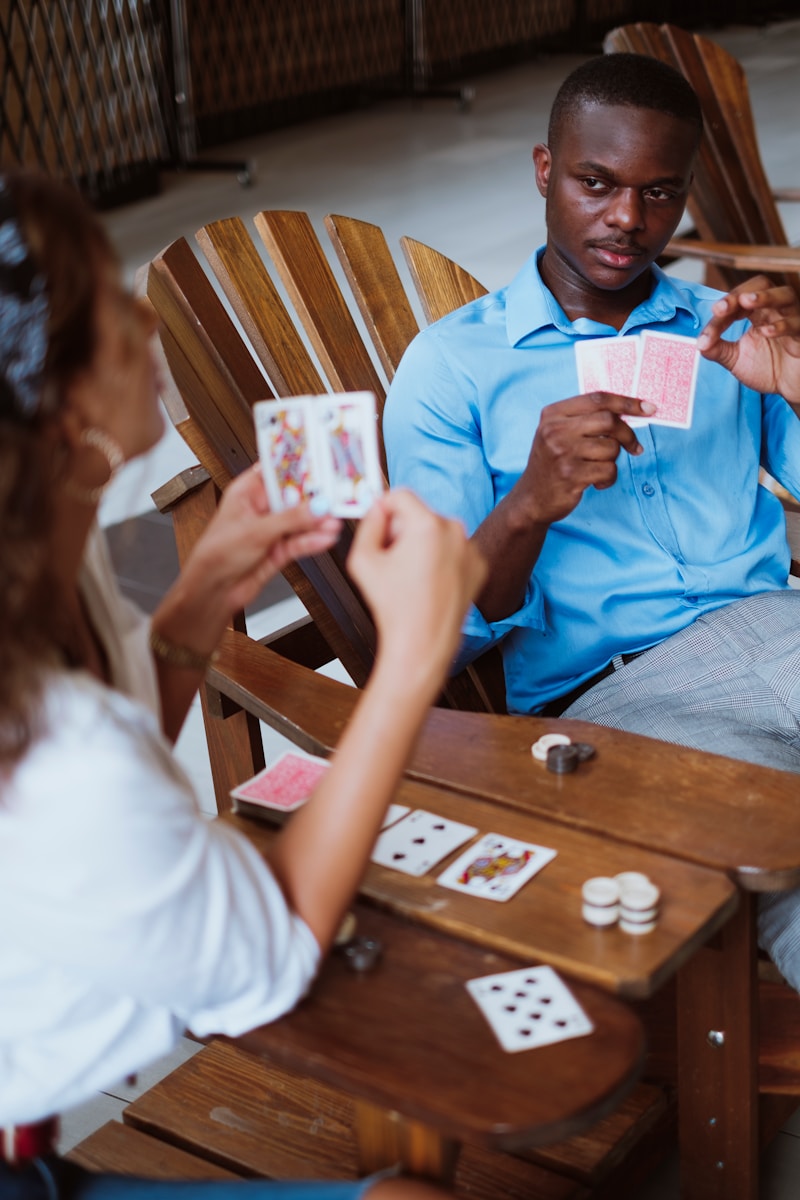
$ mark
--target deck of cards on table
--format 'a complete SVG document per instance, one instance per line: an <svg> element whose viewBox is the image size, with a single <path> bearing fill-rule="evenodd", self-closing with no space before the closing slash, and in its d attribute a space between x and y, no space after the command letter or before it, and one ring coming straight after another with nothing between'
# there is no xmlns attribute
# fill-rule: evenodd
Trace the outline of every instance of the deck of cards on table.
<svg viewBox="0 0 800 1200"><path fill-rule="evenodd" d="M257 402L253 407L259 454L270 504L274 512L293 507L305 500L315 500L334 516L356 518L364 515L383 489L383 480L380 466L375 398L371 391L305 396Z"/></svg>
<svg viewBox="0 0 800 1200"><path fill-rule="evenodd" d="M231 790L235 810L247 814L251 811L251 807L290 812L304 804L329 765L329 760L295 751L287 751L279 756L274 763L240 785Z"/></svg>
<svg viewBox="0 0 800 1200"><path fill-rule="evenodd" d="M680 429L691 428L699 357L696 339L646 330L637 335L584 339L576 342L575 348L580 394L601 391L647 400L656 405L656 411L648 417L625 417L630 425L658 424Z"/></svg>

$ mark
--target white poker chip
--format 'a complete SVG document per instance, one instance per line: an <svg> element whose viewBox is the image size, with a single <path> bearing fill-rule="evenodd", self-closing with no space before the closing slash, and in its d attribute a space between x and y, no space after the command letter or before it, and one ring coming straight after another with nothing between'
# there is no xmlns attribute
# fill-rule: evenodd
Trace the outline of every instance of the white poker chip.
<svg viewBox="0 0 800 1200"><path fill-rule="evenodd" d="M532 745L531 750L532 756L539 761L546 762L548 751L555 746L571 744L571 738L564 734L552 733L543 735Z"/></svg>
<svg viewBox="0 0 800 1200"><path fill-rule="evenodd" d="M587 879L582 886L582 916L587 923L600 927L614 925L618 919L619 911L620 887L614 878L600 876Z"/></svg>

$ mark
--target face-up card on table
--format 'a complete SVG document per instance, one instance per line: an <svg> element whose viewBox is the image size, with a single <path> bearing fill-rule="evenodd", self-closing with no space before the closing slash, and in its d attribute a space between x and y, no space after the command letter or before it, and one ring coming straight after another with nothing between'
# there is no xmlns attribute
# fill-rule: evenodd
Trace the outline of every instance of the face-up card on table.
<svg viewBox="0 0 800 1200"><path fill-rule="evenodd" d="M423 875L442 859L475 834L477 828L445 818L424 810L415 810L381 833L377 840L371 856L372 862L415 876Z"/></svg>
<svg viewBox="0 0 800 1200"><path fill-rule="evenodd" d="M328 760L294 751L286 751L274 763L231 791L231 795L235 801L279 811L290 812L299 807L307 800L321 777L329 767Z"/></svg>
<svg viewBox="0 0 800 1200"><path fill-rule="evenodd" d="M551 967L541 966L486 976L468 981L465 985L484 1015L503 1049L508 1052L518 1052L593 1033L593 1025L570 991Z"/></svg>
<svg viewBox="0 0 800 1200"><path fill-rule="evenodd" d="M555 850L494 833L487 833L453 862L435 881L441 886L490 900L507 901L530 879L557 855Z"/></svg>
<svg viewBox="0 0 800 1200"><path fill-rule="evenodd" d="M656 404L656 411L646 418L648 423L666 425L683 429L691 428L699 354L695 338L664 334L657 331L645 330L640 336L642 346L637 371L634 394L638 398Z"/></svg>
<svg viewBox="0 0 800 1200"><path fill-rule="evenodd" d="M385 830L407 815L411 811L408 806L392 803L388 807L381 826L381 830Z"/></svg>
<svg viewBox="0 0 800 1200"><path fill-rule="evenodd" d="M340 517L362 517L383 488L378 449L375 398L371 392L314 395L258 402L253 407L259 453L271 507L278 511L317 497L326 502L330 513Z"/></svg>

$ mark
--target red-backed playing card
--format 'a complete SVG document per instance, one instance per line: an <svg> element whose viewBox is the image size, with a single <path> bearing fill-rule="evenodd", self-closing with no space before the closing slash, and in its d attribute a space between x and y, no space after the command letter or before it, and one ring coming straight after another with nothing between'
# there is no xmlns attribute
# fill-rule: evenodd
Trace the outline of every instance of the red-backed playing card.
<svg viewBox="0 0 800 1200"><path fill-rule="evenodd" d="M271 765L231 791L231 796L235 799L266 808L288 812L300 807L308 798L329 765L327 760L293 751L288 751L282 755Z"/></svg>
<svg viewBox="0 0 800 1200"><path fill-rule="evenodd" d="M641 335L642 346L634 392L637 398L650 401L657 406L656 412L647 418L648 422L686 429L691 427L699 354L695 339L664 334L646 329Z"/></svg>

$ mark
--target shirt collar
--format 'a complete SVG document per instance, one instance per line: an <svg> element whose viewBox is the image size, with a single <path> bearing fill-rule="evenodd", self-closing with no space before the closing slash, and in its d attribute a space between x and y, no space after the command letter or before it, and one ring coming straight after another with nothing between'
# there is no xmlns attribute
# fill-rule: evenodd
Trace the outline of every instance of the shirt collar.
<svg viewBox="0 0 800 1200"><path fill-rule="evenodd" d="M538 263L545 247L541 246L526 262L506 289L506 328L510 346L516 346L533 334L551 328L569 336L609 328L583 318L571 322L541 278ZM663 272L657 265L653 264L651 268L654 283L650 296L633 310L625 323L622 332L627 332L630 328L669 321L681 311L689 314L698 327L699 319L689 297L681 290L679 285Z"/></svg>

